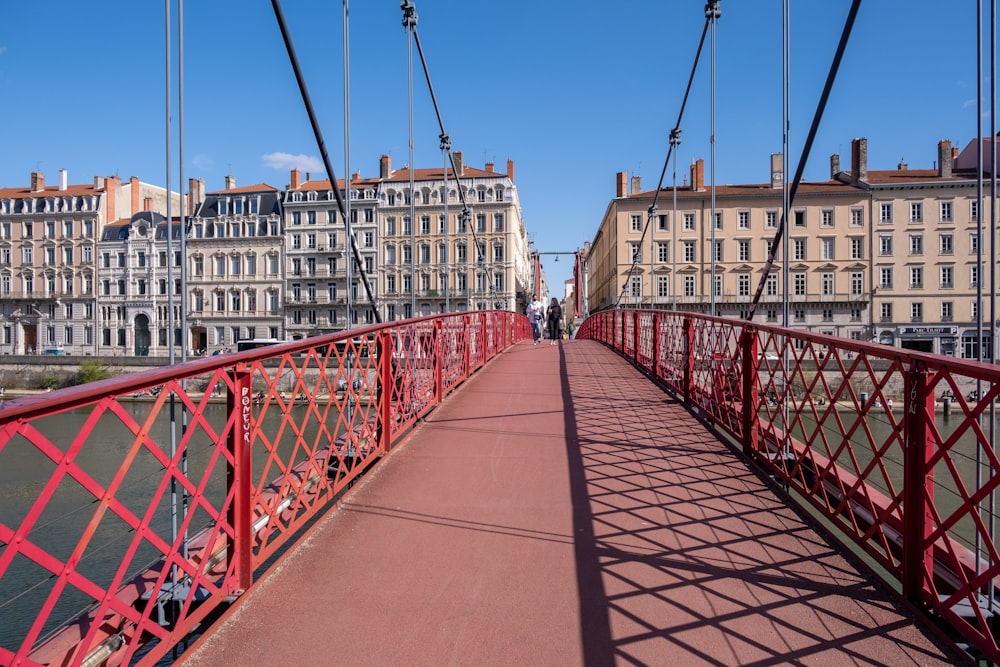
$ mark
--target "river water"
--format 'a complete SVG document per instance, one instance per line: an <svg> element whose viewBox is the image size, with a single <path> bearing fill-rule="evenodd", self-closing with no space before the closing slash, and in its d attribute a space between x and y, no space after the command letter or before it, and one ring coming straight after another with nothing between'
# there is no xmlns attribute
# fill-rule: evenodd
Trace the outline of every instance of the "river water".
<svg viewBox="0 0 1000 667"><path fill-rule="evenodd" d="M22 438L14 438L0 452L0 522L16 531L57 469L50 459ZM0 581L0 646L16 651L47 596L52 592L55 578L20 554ZM80 540L87 523L94 517L96 500L92 494L70 478L64 478L35 524L28 538L50 553L65 559ZM129 467L115 498L141 519L149 513L151 525L168 544L171 537L170 491L154 506L151 499L164 478L164 466L147 449L141 449ZM99 420L74 462L101 485L110 485L136 438L118 419ZM105 512L76 569L101 586L109 585L135 532L111 511ZM288 415L302 428L297 435L279 409L269 409L261 420L262 431L279 440L275 447L287 458L297 437L312 444L322 433L315 417L304 404L293 404ZM65 441L53 442L61 451L70 445L72 436L83 431L91 410L83 408L47 418L37 426L45 434L62 433ZM216 450L206 436L193 440L186 459L190 478L200 484ZM75 616L90 604L90 599L67 586L44 632ZM213 507L219 507L226 494L226 464L218 459L205 480L205 497ZM272 479L281 475L274 461L268 461L268 450L262 446L254 448L253 459L254 473ZM157 560L161 551L145 543L130 564L129 575L141 570ZM169 443L171 428L167 409L150 427L151 439L159 443ZM203 413L207 422L220 431L228 416L223 402L207 404ZM144 423L151 412L152 402L133 401L120 404L140 424ZM209 514L195 508L192 532L209 523ZM329 433L336 433L336 410L331 410ZM179 418L175 433L180 440Z"/></svg>

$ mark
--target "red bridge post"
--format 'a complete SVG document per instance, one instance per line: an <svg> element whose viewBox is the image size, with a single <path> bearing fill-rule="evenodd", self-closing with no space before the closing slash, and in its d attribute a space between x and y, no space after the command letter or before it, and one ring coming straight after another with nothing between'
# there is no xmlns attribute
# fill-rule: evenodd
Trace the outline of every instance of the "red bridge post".
<svg viewBox="0 0 1000 667"><path fill-rule="evenodd" d="M252 583L252 563L253 525L251 496L253 487L251 445L252 427L252 391L250 377L246 364L241 364L230 370L231 388L227 395L227 413L237 417L227 443L231 462L227 469L227 487L233 499L228 511L228 520L233 530L233 537L230 541L227 549L230 567L233 574L229 587L229 593L243 593Z"/></svg>
<svg viewBox="0 0 1000 667"><path fill-rule="evenodd" d="M932 525L931 516L934 495L933 470L929 464L932 453L933 433L933 424L929 416L934 414L934 397L929 385L929 372L922 368L911 368L905 373L904 392L904 430L903 549L901 561L901 581L904 596L914 602L919 602L925 576L930 577L933 571L933 555L929 539Z"/></svg>

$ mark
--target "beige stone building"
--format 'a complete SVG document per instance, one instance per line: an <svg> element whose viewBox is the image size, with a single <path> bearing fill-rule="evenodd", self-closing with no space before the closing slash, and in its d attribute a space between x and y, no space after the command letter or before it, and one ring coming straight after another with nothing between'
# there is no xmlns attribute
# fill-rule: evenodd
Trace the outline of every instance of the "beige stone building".
<svg viewBox="0 0 1000 667"><path fill-rule="evenodd" d="M867 139L852 141L851 168L842 172L838 155L831 156L829 181L801 184L789 213L788 236L789 258L788 305L791 326L914 349L974 358L977 353L977 289L986 267L977 259L977 247L989 239L979 240L975 170L970 168L974 143L959 155L946 140L939 145L934 169L912 170L902 162L893 170L872 171L867 168ZM588 304L591 311L615 307L651 307L710 312L729 317L744 317L760 284L763 268L783 211L781 156L772 156L770 183L758 185L717 185L714 190L704 182L702 161L696 161L682 187L678 187L675 213L672 188L661 190L652 219L648 214L656 193L642 190L636 177L629 192L625 173L617 174L616 197L609 204L588 256ZM754 315L758 322L781 323L784 305L781 243Z"/></svg>
<svg viewBox="0 0 1000 667"><path fill-rule="evenodd" d="M411 199L409 168L393 170L389 156L382 156L380 163L379 208L380 229L378 270L381 306L387 321L437 313L495 308L522 311L530 297L531 269L528 244L513 172L513 161L508 160L506 173L497 172L493 163L486 163L483 170L464 165L462 152L455 152L455 168L418 168L413 171L413 194ZM469 208L464 216L459 187Z"/></svg>
<svg viewBox="0 0 1000 667"><path fill-rule="evenodd" d="M144 210L164 210L167 191L132 178L126 182L117 177L95 177L90 184L69 184L66 170L61 170L58 185L46 185L43 172L32 172L29 188L0 188L0 354L61 353L79 355L113 354L118 348L114 345L102 346L102 332L108 325L99 308L98 284L114 275L115 289L120 288L116 253L114 266L101 267L98 261L98 241L105 224ZM116 308L106 314L116 316L125 314ZM179 204L178 195L174 194L174 206Z"/></svg>

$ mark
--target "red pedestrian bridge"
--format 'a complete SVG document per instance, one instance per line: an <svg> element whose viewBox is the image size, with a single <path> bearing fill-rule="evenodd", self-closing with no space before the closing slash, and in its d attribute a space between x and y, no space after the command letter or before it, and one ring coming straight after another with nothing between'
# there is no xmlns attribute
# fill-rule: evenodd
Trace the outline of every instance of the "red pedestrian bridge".
<svg viewBox="0 0 1000 667"><path fill-rule="evenodd" d="M534 346L524 316L500 311L435 316L202 359L3 403L0 409L0 489L8 489L0 519L0 665L233 664L947 664L1000 659L994 628L1000 560L995 545L995 497L1000 467L992 444L1000 370L994 366L740 321L664 311L623 310L592 315L572 341Z"/></svg>

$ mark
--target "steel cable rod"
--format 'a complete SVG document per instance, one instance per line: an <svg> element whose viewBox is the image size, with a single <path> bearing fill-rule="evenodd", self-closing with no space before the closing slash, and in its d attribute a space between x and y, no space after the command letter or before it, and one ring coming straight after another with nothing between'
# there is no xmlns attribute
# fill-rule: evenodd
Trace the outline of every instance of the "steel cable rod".
<svg viewBox="0 0 1000 667"><path fill-rule="evenodd" d="M412 33L438 123L440 132L441 148L446 151L453 172L458 185L457 189L462 206L460 217L471 232L478 256L478 265L485 267L486 261L485 254L486 250L480 243L474 227L471 223L471 214L466 197L462 189L451 145L451 139L445 128L441 112L431 80L429 70L417 29L417 21L414 3L410 0L403 0L401 7L404 13L403 25L407 27ZM486 278L493 301L495 307L499 308L500 302L493 282L487 274ZM447 170L445 169L444 177L445 183L445 196L447 199ZM483 268L484 274L487 269Z"/></svg>
<svg viewBox="0 0 1000 667"><path fill-rule="evenodd" d="M821 120L850 36L862 0L853 0L819 101L796 169L795 175L789 188L788 207L792 206ZM754 313L762 295L787 223L785 213L783 212L770 246L759 283L745 318L746 321L752 321Z"/></svg>
<svg viewBox="0 0 1000 667"><path fill-rule="evenodd" d="M707 33L712 20L712 16L707 16L705 21L679 111L677 121L670 133L670 141L659 179L655 191L653 200L648 209L646 222L639 243L641 248L652 220L656 213L657 203L659 195L675 145L680 143L681 123L697 69ZM619 306L630 282L633 274L637 267L636 257L633 257L630 269L616 303L615 308ZM672 222L676 226L676 219Z"/></svg>
<svg viewBox="0 0 1000 667"><path fill-rule="evenodd" d="M284 17L279 0L272 0L271 2L294 74L297 82L323 163L331 182L331 188L334 194L340 214L347 220L347 215L344 199L337 184L335 175L308 91ZM375 323L382 323L375 296L361 257L354 235L348 235L353 257L370 303ZM345 176L345 190L350 191L350 174Z"/></svg>

